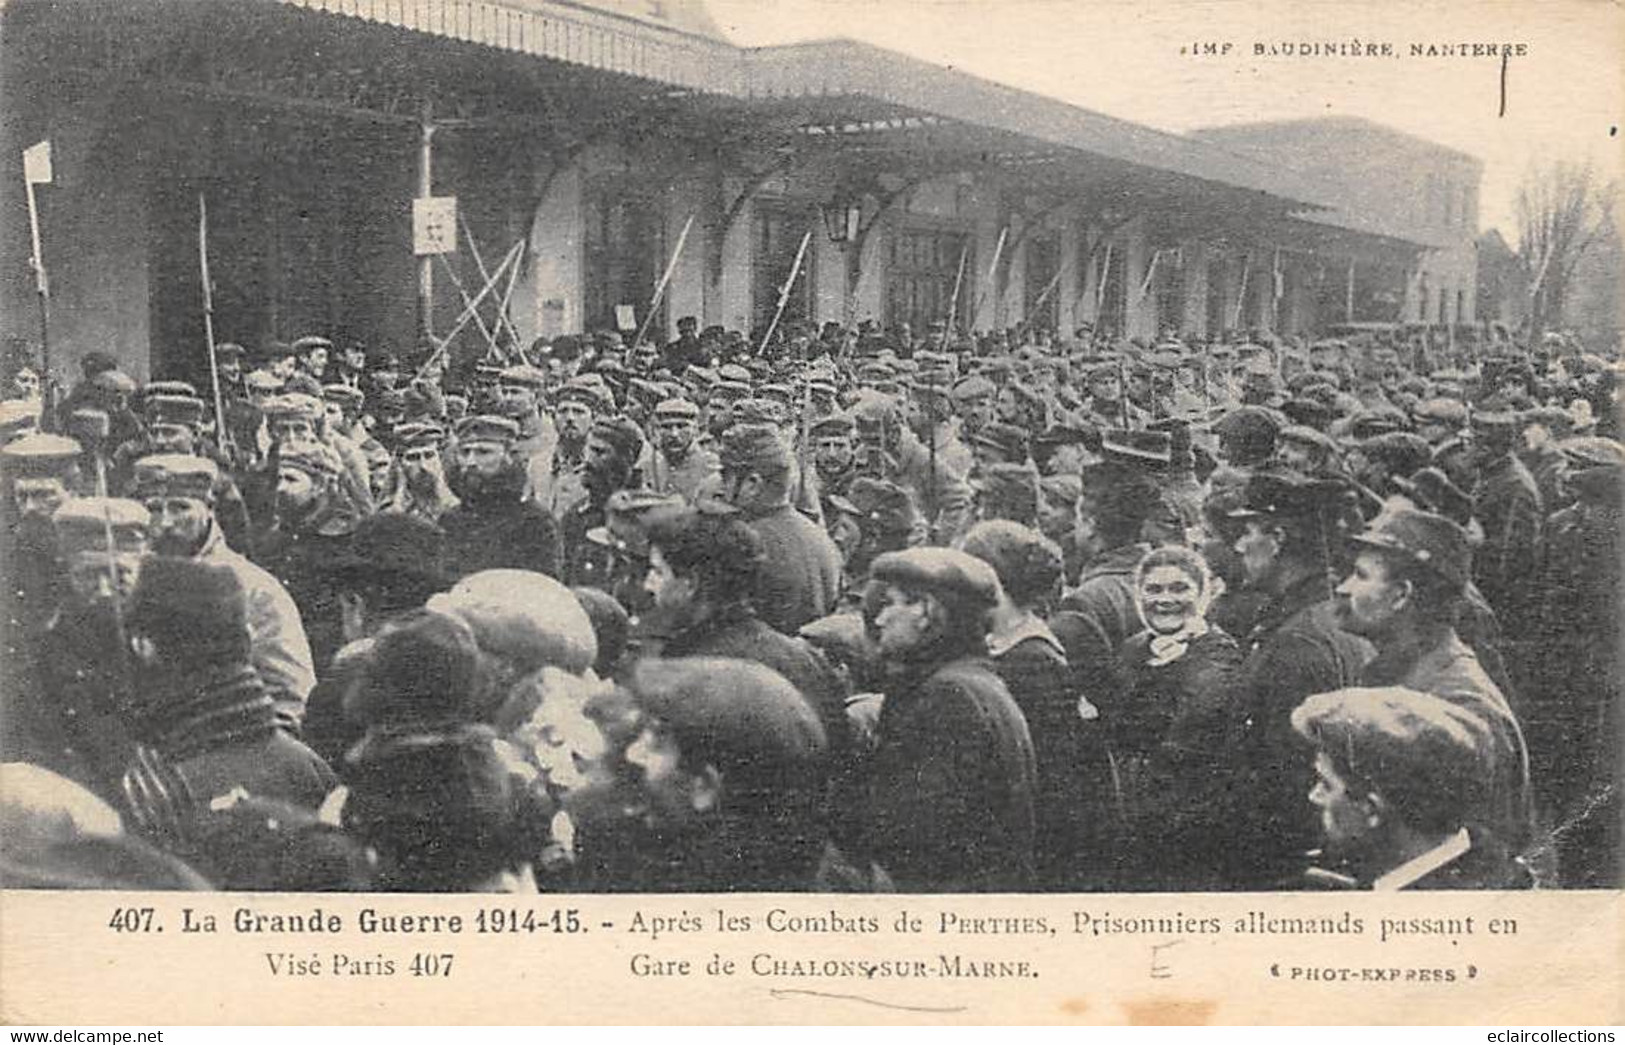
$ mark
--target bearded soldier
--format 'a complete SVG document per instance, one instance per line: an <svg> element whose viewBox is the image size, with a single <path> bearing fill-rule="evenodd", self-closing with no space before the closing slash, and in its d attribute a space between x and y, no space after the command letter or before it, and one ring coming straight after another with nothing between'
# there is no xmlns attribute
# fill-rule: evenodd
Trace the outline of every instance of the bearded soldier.
<svg viewBox="0 0 1625 1045"><path fill-rule="evenodd" d="M382 512L408 514L435 523L461 502L452 492L446 475L442 449L446 431L437 423L422 421L396 425L393 441L396 447L392 469L393 474L388 495L380 507Z"/></svg>
<svg viewBox="0 0 1625 1045"><path fill-rule="evenodd" d="M649 488L658 493L676 493L692 504L715 489L720 480L720 464L714 450L698 446L700 413L698 406L687 399L667 399L656 406L654 413L657 447L651 458L650 472L647 478Z"/></svg>
<svg viewBox="0 0 1625 1045"><path fill-rule="evenodd" d="M552 575L558 572L560 549L558 525L542 506L526 498L527 477L524 460L514 452L520 426L510 418L476 414L457 425L456 463L449 483L460 502L442 514L439 521L446 534L449 571L453 576L465 576L487 569L507 568L531 570Z"/></svg>
<svg viewBox="0 0 1625 1045"><path fill-rule="evenodd" d="M151 546L157 555L189 559L227 568L235 574L245 597L250 660L266 687L282 721L296 728L302 718L305 701L315 684L315 671L301 616L290 594L274 576L229 547L213 513L220 481L216 463L198 456L158 454L136 460L130 495L145 505L151 520Z"/></svg>

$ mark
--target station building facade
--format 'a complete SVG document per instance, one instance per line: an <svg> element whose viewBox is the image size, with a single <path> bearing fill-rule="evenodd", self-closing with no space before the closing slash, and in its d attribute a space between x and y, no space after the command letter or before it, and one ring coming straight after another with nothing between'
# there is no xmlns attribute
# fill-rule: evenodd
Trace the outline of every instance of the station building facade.
<svg viewBox="0 0 1625 1045"><path fill-rule="evenodd" d="M925 326L949 317L964 331L1028 323L1067 334L1087 322L1133 338L1253 329L1308 335L1334 322L1471 320L1478 161L1370 124L1332 127L1345 144L1324 155L1324 121L1169 134L849 40L742 49L726 41L697 0L225 0L83 7L19 0L5 6L0 61L0 334L39 340L20 151L50 139L56 180L38 188L56 370L91 348L112 352L136 376L199 376L205 363L199 253L200 198L207 210L216 338L250 345L312 333L409 352L446 336L481 289L502 300L521 340L648 322L653 337L670 337L680 316L747 331L766 326L804 237L807 255L785 306L788 320ZM413 256L412 199L456 195L460 216L457 253L429 259ZM1385 144L1390 159L1367 170L1347 167L1350 134ZM670 283L656 314L646 315L654 286L675 252ZM464 321L459 338L478 346L477 324Z"/></svg>

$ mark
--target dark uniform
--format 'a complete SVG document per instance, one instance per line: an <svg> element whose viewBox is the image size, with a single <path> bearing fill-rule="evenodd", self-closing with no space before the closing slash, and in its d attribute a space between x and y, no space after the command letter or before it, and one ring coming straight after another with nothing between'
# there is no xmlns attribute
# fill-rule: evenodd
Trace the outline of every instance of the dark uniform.
<svg viewBox="0 0 1625 1045"><path fill-rule="evenodd" d="M1299 578L1266 607L1241 645L1244 654L1239 691L1241 703L1233 710L1231 750L1235 751L1237 778L1232 796L1235 807L1247 811L1233 851L1239 885L1264 886L1284 879L1300 854L1313 845L1314 821L1304 796L1309 792L1310 772L1301 747L1291 734L1290 712L1307 696L1353 685L1372 652L1368 643L1337 628L1326 578L1318 573Z"/></svg>
<svg viewBox="0 0 1625 1045"><path fill-rule="evenodd" d="M447 537L447 566L451 577L462 577L490 569L522 569L557 577L561 567L560 527L544 506L527 496L528 476L523 459L514 454L519 425L507 418L478 415L461 420L455 431L462 442L492 442L507 449L509 456L498 473L474 483L472 475L453 485L461 501L442 515L439 522Z"/></svg>
<svg viewBox="0 0 1625 1045"><path fill-rule="evenodd" d="M1244 658L1228 744L1236 759L1231 798L1239 828L1231 859L1235 886L1265 887L1290 878L1315 840L1314 817L1305 799L1310 787L1310 768L1291 726L1291 712L1308 696L1352 686L1373 652L1369 643L1338 628L1332 601L1325 542L1340 491L1334 485L1310 482L1288 474L1260 473L1249 483L1244 506L1233 515L1263 518L1288 531L1288 541L1299 546L1294 559L1277 562L1266 585L1271 595L1239 644Z"/></svg>
<svg viewBox="0 0 1625 1045"><path fill-rule="evenodd" d="M1474 581L1502 621L1522 620L1533 607L1533 597L1541 560L1541 540L1544 515L1538 489L1526 466L1510 451L1482 470L1475 494L1476 514L1484 530L1484 542L1474 555Z"/></svg>
<svg viewBox="0 0 1625 1045"><path fill-rule="evenodd" d="M946 648L939 657L911 665L890 679L877 725L878 746L867 763L850 809L857 818L857 836L864 851L879 863L902 891L1021 891L1034 881L1034 801L1036 770L1028 726L1002 680L984 657ZM959 552L933 548L890 553L875 561L875 578L920 589L943 587L968 603L979 593L982 607L990 608L997 592L997 578L988 565Z"/></svg>
<svg viewBox="0 0 1625 1045"><path fill-rule="evenodd" d="M1527 628L1535 642L1533 678L1521 694L1529 719L1529 739L1536 780L1542 784L1555 822L1571 825L1558 839L1564 883L1599 887L1617 884L1619 825L1618 805L1621 666L1619 637L1622 534L1625 530L1625 465L1613 441L1593 438L1570 442L1570 484L1580 496L1574 505L1553 515L1547 523L1546 564L1538 589L1542 602L1537 619Z"/></svg>

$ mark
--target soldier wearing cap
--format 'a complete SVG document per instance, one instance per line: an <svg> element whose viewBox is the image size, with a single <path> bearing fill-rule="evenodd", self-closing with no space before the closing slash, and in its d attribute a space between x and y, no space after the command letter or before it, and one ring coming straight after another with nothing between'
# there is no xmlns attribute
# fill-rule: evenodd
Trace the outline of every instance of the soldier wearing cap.
<svg viewBox="0 0 1625 1045"><path fill-rule="evenodd" d="M850 414L838 413L812 422L807 433L811 442L812 471L822 502L822 514L828 524L835 518L828 499L835 496L844 496L858 473L858 463L856 441L856 423Z"/></svg>
<svg viewBox="0 0 1625 1045"><path fill-rule="evenodd" d="M1135 599L1134 570L1150 547L1145 541L1146 525L1163 503L1153 470L1167 460L1167 436L1162 433L1111 431L1103 439L1104 461L1083 471L1079 518L1080 542L1093 549L1080 572L1077 586L1067 593L1048 623L1064 646L1082 696L1096 708L1110 702L1120 684L1117 650L1142 627Z"/></svg>
<svg viewBox="0 0 1625 1045"><path fill-rule="evenodd" d="M541 408L550 378L546 371L527 362L491 370L490 402L480 411L512 419L519 424L519 436L512 449L514 456L523 462L533 492L541 486L552 483L552 460L559 442L559 434L554 419Z"/></svg>
<svg viewBox="0 0 1625 1045"><path fill-rule="evenodd" d="M1326 477L1338 472L1337 461L1339 451L1336 442L1322 431L1305 425L1293 424L1281 429L1277 442L1276 460L1281 467L1308 476Z"/></svg>
<svg viewBox="0 0 1625 1045"><path fill-rule="evenodd" d="M960 420L960 432L968 439L973 439L981 428L993 419L998 388L988 378L978 375L971 375L960 379L952 386L951 397L954 409Z"/></svg>
<svg viewBox="0 0 1625 1045"><path fill-rule="evenodd" d="M728 657L760 663L788 679L818 714L824 728L832 761L845 758L849 747L844 688L825 658L803 640L776 630L760 619L754 604L760 571L770 568L762 541L750 525L739 517L689 508L651 513L645 530L648 542L647 590L653 602L642 621L650 632L661 637L661 657Z"/></svg>
<svg viewBox="0 0 1625 1045"><path fill-rule="evenodd" d="M1030 527L1037 526L1040 499L1039 478L1037 471L1029 464L1009 464L999 463L986 467L972 483L977 492L976 521L1008 520Z"/></svg>
<svg viewBox="0 0 1625 1045"><path fill-rule="evenodd" d="M664 365L675 372L689 366L704 366L709 364L708 354L698 335L698 319L693 316L683 316L677 321L677 337L663 348Z"/></svg>
<svg viewBox="0 0 1625 1045"><path fill-rule="evenodd" d="M131 408L130 402L136 391L136 382L118 367L118 360L106 353L92 351L80 358L83 377L57 406L57 417L67 418L76 410L86 407L105 411L111 423L106 446L115 447L140 437L143 429L140 420Z"/></svg>
<svg viewBox="0 0 1625 1045"><path fill-rule="evenodd" d="M970 439L970 447L976 463L973 473L981 473L996 465L1025 465L1029 462L1028 429L1001 421L992 421L980 428Z"/></svg>
<svg viewBox="0 0 1625 1045"><path fill-rule="evenodd" d="M1507 412L1478 412L1473 417L1472 461L1477 474L1473 495L1486 540L1474 557L1474 580L1501 620L1521 620L1533 608L1534 586L1538 578L1545 513L1534 478L1517 455L1519 428L1517 415ZM1518 671L1518 656L1514 655L1514 672Z"/></svg>
<svg viewBox="0 0 1625 1045"><path fill-rule="evenodd" d="M135 461L129 496L143 503L150 515L152 549L158 555L189 559L231 569L245 593L251 659L277 707L280 719L297 728L315 679L312 655L300 614L290 594L274 576L230 547L215 515L221 476L214 461L195 455L152 454Z"/></svg>
<svg viewBox="0 0 1625 1045"><path fill-rule="evenodd" d="M1239 637L1243 656L1240 704L1230 711L1237 758L1235 784L1247 807L1237 811L1237 844L1225 872L1235 886L1264 887L1286 878L1313 839L1293 825L1302 825L1301 802L1308 785L1297 758L1289 719L1292 709L1309 695L1352 685L1371 654L1371 645L1337 627L1329 576L1340 487L1284 473L1263 472L1250 479L1243 505L1230 513L1245 526L1233 548L1242 561L1247 585L1265 596L1248 633Z"/></svg>
<svg viewBox="0 0 1625 1045"><path fill-rule="evenodd" d="M1489 752L1495 771L1494 787L1474 819L1518 852L1528 844L1533 826L1533 799L1530 791L1529 758L1520 723L1508 701L1455 630L1458 605L1470 581L1472 550L1467 532L1443 516L1395 503L1380 514L1354 540L1356 554L1352 570L1337 587L1335 605L1339 627L1368 641L1376 648L1376 657L1363 668L1358 681L1365 686L1400 686L1445 699L1482 720L1493 740Z"/></svg>
<svg viewBox="0 0 1625 1045"><path fill-rule="evenodd" d="M5 759L31 762L80 783L110 803L123 804L122 777L134 744L121 710L133 696L134 673L130 646L119 625L129 609L148 550L148 514L139 503L122 499L91 497L68 499L52 517L67 578L57 610L41 634L33 664L36 682L29 690L0 694L5 702L0 724L5 729Z"/></svg>
<svg viewBox="0 0 1625 1045"><path fill-rule="evenodd" d="M612 493L604 505L604 524L587 530L585 539L600 550L598 554L583 556L578 564L579 580L573 587L594 589L612 596L627 613L640 616L649 608L651 601L646 585L649 573L649 547L646 531L651 519L675 513L686 506L680 495L659 493L648 489L625 489Z"/></svg>
<svg viewBox="0 0 1625 1045"><path fill-rule="evenodd" d="M1478 825L1484 796L1493 790L1496 762L1493 738L1481 718L1452 701L1402 686L1375 688L1349 688L1310 697L1291 714L1292 729L1313 747L1315 780L1307 799L1319 814L1326 864L1309 870L1308 885L1387 891L1433 889L1515 889L1533 885L1528 869L1499 840Z"/></svg>
<svg viewBox="0 0 1625 1045"><path fill-rule="evenodd" d="M1430 463L1432 456L1427 443L1418 436L1408 432L1392 431L1358 441L1349 448L1346 459L1350 477L1359 484L1366 498L1368 509L1374 510L1381 502L1399 491L1398 482L1406 479Z"/></svg>
<svg viewBox="0 0 1625 1045"><path fill-rule="evenodd" d="M364 392L364 379L367 368L367 347L359 340L350 340L337 350L331 361L330 383L342 384Z"/></svg>
<svg viewBox="0 0 1625 1045"><path fill-rule="evenodd" d="M1520 418L1521 444L1515 451L1529 470L1539 492L1543 510L1548 517L1567 506L1568 500L1562 487L1562 476L1567 466L1568 458L1559 445L1572 434L1573 418L1565 408L1554 406L1531 409Z"/></svg>
<svg viewBox="0 0 1625 1045"><path fill-rule="evenodd" d="M142 403L145 427L141 437L124 443L113 454L109 476L110 487L125 490L130 482L134 462L141 457L156 453L197 454L226 464L226 458L217 445L204 434L207 406L189 383L178 381L154 381L143 390ZM245 538L248 522L239 494L232 517L234 535Z"/></svg>
<svg viewBox="0 0 1625 1045"><path fill-rule="evenodd" d="M888 670L886 693L876 728L879 744L855 782L852 800L837 805L849 812L859 857L875 863L906 892L1020 891L1032 887L1035 874L1034 803L1036 776L1032 741L1021 711L984 654L990 611L998 604L1000 588L994 568L965 552L933 547L890 552L874 560L864 597L865 619Z"/></svg>
<svg viewBox="0 0 1625 1045"><path fill-rule="evenodd" d="M804 624L833 611L841 580L841 555L823 528L792 507L795 462L788 446L776 429L768 425L735 425L724 434L720 454L721 477L720 498L741 513L761 538L773 568L762 573L755 606L764 621L788 634L793 634Z"/></svg>
<svg viewBox="0 0 1625 1045"><path fill-rule="evenodd" d="M38 638L60 598L65 577L52 519L57 509L71 498L78 481L79 442L59 435L36 433L18 438L0 449L0 479L5 485L3 557L0 561L0 575L4 575L3 618L4 663L0 663L0 692L29 692L28 667Z"/></svg>
<svg viewBox="0 0 1625 1045"><path fill-rule="evenodd" d="M1460 400L1438 396L1420 401L1412 410L1412 416L1416 426L1416 433L1432 446L1437 446L1458 435L1467 427L1468 413L1466 405Z"/></svg>
<svg viewBox="0 0 1625 1045"><path fill-rule="evenodd" d="M932 457L951 474L966 477L975 465L974 456L962 441L950 394L954 377L951 369L939 367L921 372L911 386L911 393L905 402L905 414L911 432L926 450L928 459Z"/></svg>
<svg viewBox="0 0 1625 1045"><path fill-rule="evenodd" d="M1625 678L1619 641L1622 544L1621 504L1625 504L1625 447L1613 439L1583 436L1559 444L1568 460L1562 484L1574 500L1547 521L1545 565L1538 583L1538 617L1527 625L1527 633L1541 640L1524 668L1535 682L1520 690L1530 719L1530 748L1555 821L1575 826L1557 839L1565 884L1612 887L1619 879L1618 739L1621 735L1620 694ZM1590 806L1603 795L1601 810Z"/></svg>
<svg viewBox="0 0 1625 1045"><path fill-rule="evenodd" d="M1042 474L1049 476L1068 474L1076 476L1088 465L1099 462L1100 432L1088 426L1058 425L1032 435L1030 448L1032 457Z"/></svg>
<svg viewBox="0 0 1625 1045"><path fill-rule="evenodd" d="M1218 455L1226 467L1236 470L1242 483L1252 472L1270 461L1275 453L1282 423L1278 415L1264 408L1255 406L1244 406L1225 413L1213 423L1213 430L1218 439Z"/></svg>
<svg viewBox="0 0 1625 1045"><path fill-rule="evenodd" d="M533 499L558 521L587 496L580 474L583 463L588 435L596 419L613 411L613 400L601 382L590 377L578 376L566 381L554 395L553 420L556 442L548 456L530 461L530 473Z"/></svg>
<svg viewBox="0 0 1625 1045"><path fill-rule="evenodd" d="M379 512L410 515L434 523L461 502L451 489L446 474L443 450L446 443L446 430L441 424L426 420L409 422L395 426L391 441L395 448L383 494L379 499Z"/></svg>
<svg viewBox="0 0 1625 1045"><path fill-rule="evenodd" d="M883 553L926 544L928 537L928 526L908 489L890 480L865 475L856 477L847 488L845 496L833 496L830 502L837 521L830 528L831 538L842 552L848 585L861 582L874 558Z"/></svg>
<svg viewBox="0 0 1625 1045"><path fill-rule="evenodd" d="M902 410L895 399L882 395L872 395L859 400L852 409L861 448L859 468L862 472L891 480L909 489L917 506L926 514L934 544L951 541L970 525L974 508L972 491L963 472L952 467L944 454L932 454L932 447L902 422ZM969 450L956 442L968 462Z"/></svg>
<svg viewBox="0 0 1625 1045"><path fill-rule="evenodd" d="M711 385L707 401L706 420L707 436L714 441L720 439L723 432L734 423L733 414L736 404L751 398L751 387L747 380L723 377ZM723 367L719 371L735 370L743 372L748 380L749 373L738 367Z"/></svg>
<svg viewBox="0 0 1625 1045"><path fill-rule="evenodd" d="M243 376L241 397L228 403L228 420L238 452L246 459L256 459L264 450L269 437L263 410L265 402L281 393L283 381L265 369L254 369Z"/></svg>
<svg viewBox="0 0 1625 1045"><path fill-rule="evenodd" d="M829 374L829 380L810 379L807 384L807 391L813 420L829 417L839 411L840 405L838 398L839 390L835 382L834 374Z"/></svg>
<svg viewBox="0 0 1625 1045"><path fill-rule="evenodd" d="M337 453L321 441L292 440L277 444L269 460L274 486L274 503L268 520L254 538L255 559L282 584L297 605L309 641L314 665L325 666L340 643L340 613L329 565L341 555L360 519L353 502L344 490L345 472Z"/></svg>
<svg viewBox="0 0 1625 1045"><path fill-rule="evenodd" d="M587 537L593 530L605 526L609 499L618 491L643 488L642 477L637 465L647 447L641 428L624 417L614 416L596 420L588 437L582 470L586 496L567 512L561 521L561 577L570 585L591 585L608 572L608 551Z"/></svg>
<svg viewBox="0 0 1625 1045"><path fill-rule="evenodd" d="M496 376L494 413L513 419L520 424L520 449L527 452L536 448L533 444L544 436L544 420L540 410L540 397L548 382L548 374L539 368L526 363L502 368Z"/></svg>
<svg viewBox="0 0 1625 1045"><path fill-rule="evenodd" d="M456 578L489 569L512 568L556 575L560 565L561 548L558 524L543 506L527 496L526 464L513 450L520 437L520 425L511 418L489 415L475 415L463 419L455 429L456 445L449 486L460 502L442 513L438 519L447 536L448 571Z"/></svg>
<svg viewBox="0 0 1625 1045"><path fill-rule="evenodd" d="M1242 404L1278 408L1284 400L1282 380L1266 349L1253 345L1256 351L1249 353L1243 345L1241 372L1240 399Z"/></svg>
<svg viewBox="0 0 1625 1045"><path fill-rule="evenodd" d="M13 524L32 518L48 522L58 507L73 495L80 481L79 464L83 450L77 441L63 436L44 433L33 433L14 440L0 448L0 475L7 483L6 518Z"/></svg>
<svg viewBox="0 0 1625 1045"><path fill-rule="evenodd" d="M1133 402L1125 403L1126 391L1123 387L1123 368L1115 358L1097 363L1086 371L1088 399L1084 409L1084 420L1102 429L1122 427L1126 416L1131 426L1142 425L1147 419L1145 412Z"/></svg>
<svg viewBox="0 0 1625 1045"><path fill-rule="evenodd" d="M201 434L207 407L190 384L183 382L156 381L148 384L143 393L142 406L147 435L142 450L146 452L168 452L191 453Z"/></svg>
<svg viewBox="0 0 1625 1045"><path fill-rule="evenodd" d="M266 417L268 433L273 441L319 441L333 451L342 466L339 488L358 514L370 514L374 509L370 468L362 448L346 431L359 417L360 400L355 393L342 386L336 386L331 396L317 386L310 393L289 393L266 400L261 408ZM318 346L312 351L325 352L325 348ZM356 411L353 415L346 413L347 407Z"/></svg>
<svg viewBox="0 0 1625 1045"><path fill-rule="evenodd" d="M672 398L659 403L654 409L654 424L658 447L650 459L649 487L658 492L679 494L692 505L712 491L720 479L720 462L713 450L699 446L700 428L700 409L688 399Z"/></svg>
<svg viewBox="0 0 1625 1045"><path fill-rule="evenodd" d="M661 349L651 341L645 339L634 346L628 357L629 370L634 374L651 375L664 368L661 361L662 357Z"/></svg>
<svg viewBox="0 0 1625 1045"><path fill-rule="evenodd" d="M323 385L322 392L326 420L330 430L344 436L359 445L366 435L361 419L365 398L364 394L358 387L340 382Z"/></svg>
<svg viewBox="0 0 1625 1045"><path fill-rule="evenodd" d="M319 426L326 411L321 399L300 393L289 393L268 397L259 406L266 420L268 434L273 442L293 441L307 442L319 439Z"/></svg>
<svg viewBox="0 0 1625 1045"><path fill-rule="evenodd" d="M295 357L299 371L308 376L319 385L324 381L330 361L333 345L328 338L312 335L306 335L296 339L290 347L291 354Z"/></svg>

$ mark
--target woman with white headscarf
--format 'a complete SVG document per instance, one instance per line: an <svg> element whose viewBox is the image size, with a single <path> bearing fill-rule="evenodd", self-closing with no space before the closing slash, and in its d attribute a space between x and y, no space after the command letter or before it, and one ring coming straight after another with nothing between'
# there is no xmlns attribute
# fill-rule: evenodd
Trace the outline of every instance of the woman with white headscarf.
<svg viewBox="0 0 1625 1045"><path fill-rule="evenodd" d="M1144 629L1124 642L1120 659L1126 685L1119 701L1100 709L1116 756L1134 841L1126 855L1128 877L1145 888L1196 889L1218 884L1205 869L1213 865L1214 847L1226 844L1221 836L1232 768L1227 725L1239 680L1242 656L1235 640L1207 619L1207 611L1217 591L1203 556L1184 546L1167 545L1148 551L1135 570L1135 594Z"/></svg>

